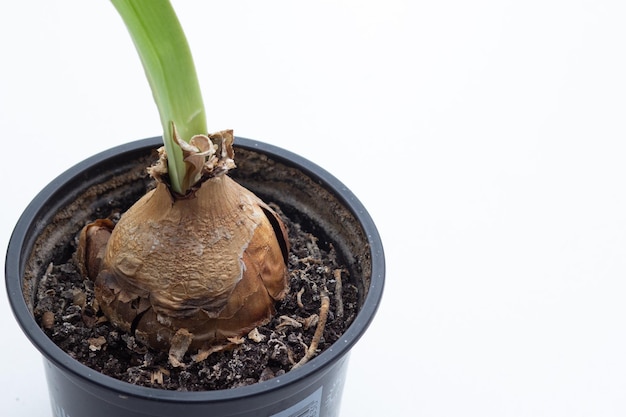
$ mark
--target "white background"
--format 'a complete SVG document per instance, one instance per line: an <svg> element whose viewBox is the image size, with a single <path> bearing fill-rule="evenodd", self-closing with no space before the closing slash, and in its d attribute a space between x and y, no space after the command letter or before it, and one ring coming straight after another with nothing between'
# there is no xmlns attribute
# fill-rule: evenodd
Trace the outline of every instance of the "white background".
<svg viewBox="0 0 626 417"><path fill-rule="evenodd" d="M388 266L386 292L376 320L352 352L342 416L626 416L626 192L626 3L621 0L331 1L174 1L194 53L212 131L233 127L237 135L265 141L300 154L330 171L356 193L372 215L384 240ZM1 237L3 253L18 215L45 184L70 166L95 153L127 141L161 134L158 115L133 46L117 14L107 1L27 0L1 3L0 10L0 115L2 200ZM0 291L0 416L51 416L40 356L18 329L8 306L5 291Z"/></svg>

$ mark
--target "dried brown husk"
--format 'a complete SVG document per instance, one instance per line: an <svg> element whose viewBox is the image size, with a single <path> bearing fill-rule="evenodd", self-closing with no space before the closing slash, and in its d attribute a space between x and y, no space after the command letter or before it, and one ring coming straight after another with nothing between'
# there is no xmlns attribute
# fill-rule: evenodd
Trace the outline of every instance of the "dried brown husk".
<svg viewBox="0 0 626 417"><path fill-rule="evenodd" d="M285 228L281 220L268 205L222 172L215 176L205 169L201 175L202 179L187 196L175 196L165 183L161 182L124 213L113 229L108 221L99 221L85 227L81 234L79 256L84 273L94 280L96 295L101 309L111 322L154 348L167 351L175 334L182 329L192 335L189 349L206 349L230 338L244 335L257 326L268 322L274 311L274 303L283 298L288 290L287 265L288 240ZM214 148L227 157L232 157L232 149L226 140ZM225 166L213 159L212 164L221 169Z"/></svg>

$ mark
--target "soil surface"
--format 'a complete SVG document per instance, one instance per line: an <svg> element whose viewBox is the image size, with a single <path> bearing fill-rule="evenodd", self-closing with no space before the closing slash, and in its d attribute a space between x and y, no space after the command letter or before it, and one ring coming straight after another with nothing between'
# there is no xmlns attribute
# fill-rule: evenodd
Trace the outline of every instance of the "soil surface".
<svg viewBox="0 0 626 417"><path fill-rule="evenodd" d="M133 335L125 333L111 325L98 309L94 300L93 283L80 275L73 257L64 263L49 266L38 287L35 317L49 337L68 354L89 367L112 377L134 384L171 390L192 391L224 389L248 385L282 375L290 370L304 356L312 341L318 322L323 293L327 291L330 301L330 308L323 335L316 350L317 355L340 338L357 313L358 290L351 282L346 269L340 264L332 244L322 242L305 230L305 226L291 220L275 206L288 228L291 247L289 260L290 280L290 291L283 301L276 303L276 313L271 322L252 331L227 349L210 354L207 358L199 358L195 352L187 352L182 361L182 366L171 366L167 352L154 351L136 341Z"/></svg>

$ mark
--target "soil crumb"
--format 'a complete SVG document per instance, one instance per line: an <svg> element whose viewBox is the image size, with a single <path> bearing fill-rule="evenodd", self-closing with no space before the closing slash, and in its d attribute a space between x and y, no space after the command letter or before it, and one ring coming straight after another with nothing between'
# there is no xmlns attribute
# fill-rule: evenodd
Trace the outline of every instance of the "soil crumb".
<svg viewBox="0 0 626 417"><path fill-rule="evenodd" d="M273 205L284 221L288 229L291 246L289 259L290 291L283 301L276 303L276 314L270 323L258 327L241 339L233 340L230 348L209 354L205 352L187 352L174 367L166 353L152 350L141 344L130 334L125 333L111 325L99 310L91 281L82 277L73 258L59 264L50 264L39 285L34 313L37 321L52 340L72 357L94 370L129 383L168 390L197 391L225 389L253 384L285 374L305 355L315 333L321 301L320 294L325 291L329 294L330 308L322 339L318 346L318 354L340 338L357 313L358 294L346 268L342 266L331 243L320 240L298 222L292 220Z"/></svg>

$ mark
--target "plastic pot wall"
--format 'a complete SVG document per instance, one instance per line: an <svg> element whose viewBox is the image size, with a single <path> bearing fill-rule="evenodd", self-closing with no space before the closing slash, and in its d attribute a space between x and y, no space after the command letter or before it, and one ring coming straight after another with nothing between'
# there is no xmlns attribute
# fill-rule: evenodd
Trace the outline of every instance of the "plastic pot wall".
<svg viewBox="0 0 626 417"><path fill-rule="evenodd" d="M17 224L9 243L6 261L6 283L10 302L17 320L27 336L43 355L53 413L57 417L170 417L243 416L310 417L338 415L350 349L365 331L374 316L382 295L385 269L382 244L374 223L363 206L349 190L330 174L311 162L282 149L249 139L235 138L237 168L231 176L266 200L278 203L287 214L307 223L319 238L335 246L360 293L360 308L355 320L337 342L302 367L279 377L249 386L224 390L197 392L168 391L132 385L101 374L83 365L66 354L47 337L36 322L32 313L37 284L48 264L68 255L70 241L86 222L96 217L120 200L139 197L149 182L144 169L155 160L155 149L162 145L159 137L134 142L105 151L76 165L58 177L39 193L26 209Z"/></svg>

